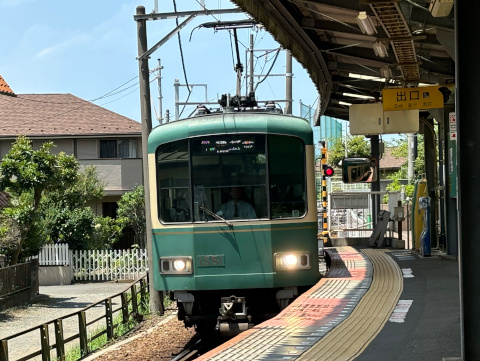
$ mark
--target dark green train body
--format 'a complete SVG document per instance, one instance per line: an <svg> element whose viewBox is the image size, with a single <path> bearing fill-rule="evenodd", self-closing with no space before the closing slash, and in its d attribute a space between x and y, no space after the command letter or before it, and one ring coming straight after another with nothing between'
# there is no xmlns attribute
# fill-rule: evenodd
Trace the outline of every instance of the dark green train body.
<svg viewBox="0 0 480 361"><path fill-rule="evenodd" d="M188 326L196 325L200 329L215 327L220 330L245 329L282 309L299 294L316 283L320 277L318 266L317 218L314 169L314 155L312 131L308 123L301 118L259 111L246 113L217 113L194 117L162 125L154 129L149 138L150 195L153 233L154 281L155 289L170 293L179 305L179 317Z"/></svg>

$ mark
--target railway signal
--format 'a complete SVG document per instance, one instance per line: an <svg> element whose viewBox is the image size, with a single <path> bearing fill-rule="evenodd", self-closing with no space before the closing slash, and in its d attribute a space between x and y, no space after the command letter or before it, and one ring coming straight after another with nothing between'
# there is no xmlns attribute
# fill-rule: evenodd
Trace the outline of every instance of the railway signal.
<svg viewBox="0 0 480 361"><path fill-rule="evenodd" d="M333 176L334 174L334 169L332 167L325 164L323 166L323 170L324 176L329 177Z"/></svg>

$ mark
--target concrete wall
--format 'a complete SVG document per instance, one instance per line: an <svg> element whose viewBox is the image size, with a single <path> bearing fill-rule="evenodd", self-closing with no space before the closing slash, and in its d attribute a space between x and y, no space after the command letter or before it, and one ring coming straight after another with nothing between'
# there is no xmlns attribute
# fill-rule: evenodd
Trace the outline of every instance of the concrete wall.
<svg viewBox="0 0 480 361"><path fill-rule="evenodd" d="M72 278L72 273L71 266L40 266L38 275L39 279L39 285L42 286L65 285L71 284Z"/></svg>

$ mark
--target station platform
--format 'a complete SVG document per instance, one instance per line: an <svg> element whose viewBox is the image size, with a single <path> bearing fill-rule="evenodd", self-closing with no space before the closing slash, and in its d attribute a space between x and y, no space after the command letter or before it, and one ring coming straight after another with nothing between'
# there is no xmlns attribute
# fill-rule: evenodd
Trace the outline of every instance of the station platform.
<svg viewBox="0 0 480 361"><path fill-rule="evenodd" d="M458 263L456 259L434 251L430 257L423 257L409 250L343 246L324 248L329 266L325 276L313 287L303 294L277 316L250 329L196 359L200 361L259 360L265 361L296 360L302 361L325 360L394 361L430 360L457 361L461 356L458 274Z"/></svg>

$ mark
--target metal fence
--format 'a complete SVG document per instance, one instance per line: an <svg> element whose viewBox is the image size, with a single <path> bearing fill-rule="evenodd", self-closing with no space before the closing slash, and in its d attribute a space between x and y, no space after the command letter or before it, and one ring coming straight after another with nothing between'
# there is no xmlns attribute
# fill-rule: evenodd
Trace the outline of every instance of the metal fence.
<svg viewBox="0 0 480 361"><path fill-rule="evenodd" d="M40 267L51 266L70 266L73 281L105 281L128 280L134 280L138 279L146 274L148 267L148 259L146 249L108 250L69 250L68 244L50 244L44 246L37 257L32 258L38 258Z"/></svg>
<svg viewBox="0 0 480 361"><path fill-rule="evenodd" d="M86 281L129 280L134 280L139 278L146 274L148 267L148 259L146 249L130 249L126 250L96 250L72 251L71 260L72 258L72 271L73 279L77 281Z"/></svg>
<svg viewBox="0 0 480 361"><path fill-rule="evenodd" d="M126 287L125 291L119 293L90 305L76 312L37 325L12 335L0 339L0 361L9 361L10 355L14 354L21 357L16 360L40 360L44 361L59 360L65 360L68 352L72 350L78 350L79 357L69 359L81 359L92 352L94 345L93 341L101 337L105 339L98 341L98 348L124 333L117 330L120 325L124 325L125 329L131 329L139 319L139 315L148 312L148 280L145 276L139 280Z"/></svg>
<svg viewBox="0 0 480 361"><path fill-rule="evenodd" d="M370 237L375 224L376 209L385 208L388 206L381 204L383 199L387 192L363 192L358 191L354 192L330 192L328 200L328 225L331 235L335 237L361 238ZM389 195L399 195L399 192L390 192ZM394 201L398 197L391 197Z"/></svg>

